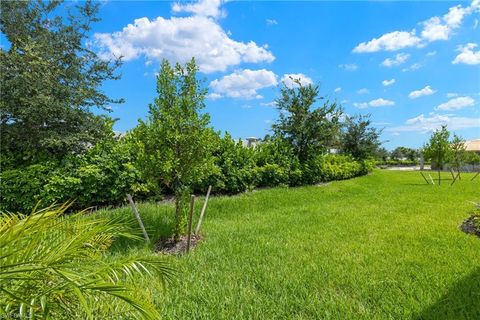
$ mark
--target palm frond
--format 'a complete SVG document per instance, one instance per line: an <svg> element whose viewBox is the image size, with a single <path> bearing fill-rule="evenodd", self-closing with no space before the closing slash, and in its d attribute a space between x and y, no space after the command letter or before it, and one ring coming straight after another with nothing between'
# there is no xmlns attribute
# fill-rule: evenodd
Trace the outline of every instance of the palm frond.
<svg viewBox="0 0 480 320"><path fill-rule="evenodd" d="M168 262L161 256L132 256L120 259L105 259L105 253L117 237L126 237L132 239L139 239L121 219L86 215L82 212L65 215L70 203L37 210L28 216L22 214L0 213L0 315L15 312L26 318L76 318L80 317L90 319L94 315L105 314L104 318L112 318L112 314L128 314L135 318L157 319L159 315L152 303L152 299L136 285L138 277L151 277L165 284L173 275L173 270Z"/></svg>

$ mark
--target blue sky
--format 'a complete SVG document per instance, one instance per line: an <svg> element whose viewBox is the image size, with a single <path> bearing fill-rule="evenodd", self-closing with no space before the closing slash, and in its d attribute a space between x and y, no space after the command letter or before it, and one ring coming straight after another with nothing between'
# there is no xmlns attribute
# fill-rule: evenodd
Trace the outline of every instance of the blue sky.
<svg viewBox="0 0 480 320"><path fill-rule="evenodd" d="M466 2L451 1L357 2L232 1L204 0L199 2L175 2L152 1L144 2L110 1L104 2L100 12L101 22L95 25L91 38L96 50L104 57L123 55L125 62L121 68L122 80L106 83L104 88L112 97L125 97L126 103L114 106L111 116L119 118L114 129L124 131L134 128L138 119L146 117L149 104L155 95L155 75L163 58L184 63L193 55L197 60L209 91L206 111L210 113L213 127L218 130L230 132L234 137L263 136L268 133L272 122L277 118L278 112L272 104L279 91L278 86L292 74L304 83L318 83L321 88L321 94L342 104L347 114L370 113L376 126L384 129L382 138L388 150L398 146L421 147L433 129L443 124L467 139L480 138L480 1Z"/></svg>

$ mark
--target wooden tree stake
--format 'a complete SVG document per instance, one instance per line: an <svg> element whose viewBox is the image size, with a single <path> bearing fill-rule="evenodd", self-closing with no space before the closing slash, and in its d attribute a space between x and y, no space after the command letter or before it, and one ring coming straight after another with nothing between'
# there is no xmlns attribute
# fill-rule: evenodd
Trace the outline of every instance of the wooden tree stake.
<svg viewBox="0 0 480 320"><path fill-rule="evenodd" d="M476 177L477 178L478 175L479 177L480 173L480 172L475 173L477 174L469 181L473 181Z"/></svg>
<svg viewBox="0 0 480 320"><path fill-rule="evenodd" d="M190 210L188 220L187 242L186 252L188 253L190 248L191 237L191 233L193 216L193 211L194 207L195 197L193 194L191 197L190 208Z"/></svg>
<svg viewBox="0 0 480 320"><path fill-rule="evenodd" d="M149 237L146 231L140 216L136 206L131 195L127 193L127 197L131 206L135 216L139 224L144 236L145 240L148 242L150 241Z"/></svg>
<svg viewBox="0 0 480 320"><path fill-rule="evenodd" d="M431 175L429 173L428 175L433 185L435 185L434 181Z"/></svg>
<svg viewBox="0 0 480 320"><path fill-rule="evenodd" d="M206 209L209 198L210 193L212 188L211 185L208 188L204 204L203 205L199 219L195 230L195 234L198 234L201 226L202 222Z"/></svg>
<svg viewBox="0 0 480 320"><path fill-rule="evenodd" d="M452 186L454 184L457 179L458 177L459 179L460 173L458 173L457 176L455 176L451 184Z"/></svg>
<svg viewBox="0 0 480 320"><path fill-rule="evenodd" d="M420 171L421 176L423 177L427 184L429 184L428 180L426 178L423 173L423 172Z"/></svg>

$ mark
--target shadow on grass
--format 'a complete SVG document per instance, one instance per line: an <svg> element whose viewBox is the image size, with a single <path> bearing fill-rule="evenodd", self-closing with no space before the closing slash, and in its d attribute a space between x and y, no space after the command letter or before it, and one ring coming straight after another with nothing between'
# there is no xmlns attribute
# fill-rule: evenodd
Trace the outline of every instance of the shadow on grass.
<svg viewBox="0 0 480 320"><path fill-rule="evenodd" d="M468 276L464 278L453 286L440 300L423 311L421 313L416 319L421 320L439 319L446 320L473 319L480 319L480 268L478 268Z"/></svg>

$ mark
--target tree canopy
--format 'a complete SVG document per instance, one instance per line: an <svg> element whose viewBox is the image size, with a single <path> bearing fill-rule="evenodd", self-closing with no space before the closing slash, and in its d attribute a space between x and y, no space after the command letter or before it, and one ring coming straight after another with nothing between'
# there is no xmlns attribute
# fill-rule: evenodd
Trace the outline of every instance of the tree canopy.
<svg viewBox="0 0 480 320"><path fill-rule="evenodd" d="M342 151L352 155L355 159L363 160L375 155L381 144L379 139L381 131L371 126L370 115L357 115L346 118L345 130L342 136Z"/></svg>
<svg viewBox="0 0 480 320"><path fill-rule="evenodd" d="M149 107L149 114L147 122L140 120L138 127L133 131L139 152L138 162L146 177L152 179L173 191L176 199L176 224L175 235L178 239L181 230L183 201L185 197L191 190L193 184L199 181L213 164L213 160L211 147L213 130L209 127L210 119L208 114L199 112L205 107L204 101L206 93L201 81L197 79L198 68L193 58L185 67L179 64L172 66L165 59L162 63L160 71L157 77L157 96Z"/></svg>
<svg viewBox="0 0 480 320"><path fill-rule="evenodd" d="M99 58L86 44L86 38L91 28L91 24L97 21L98 5L89 1L68 8L60 7L61 1L1 1L0 30L7 37L9 48L0 48L0 111L1 149L2 157L14 157L16 163L33 163L44 158L58 158L70 153L79 153L94 143L103 133L105 117L93 114L93 108L108 111L112 103L122 102L109 97L100 89L104 80L119 79L115 72L121 60L106 61Z"/></svg>
<svg viewBox="0 0 480 320"><path fill-rule="evenodd" d="M280 112L279 120L272 126L275 135L280 137L290 144L295 154L302 163L310 159L316 155L324 153L336 143L341 125L340 118L343 112L336 102L331 102L323 97L319 96L319 86L310 84L303 86L299 79L292 79L295 84L294 86L288 86L284 84L280 91L280 96L276 101L277 108ZM315 107L316 101L323 101L322 105Z"/></svg>

